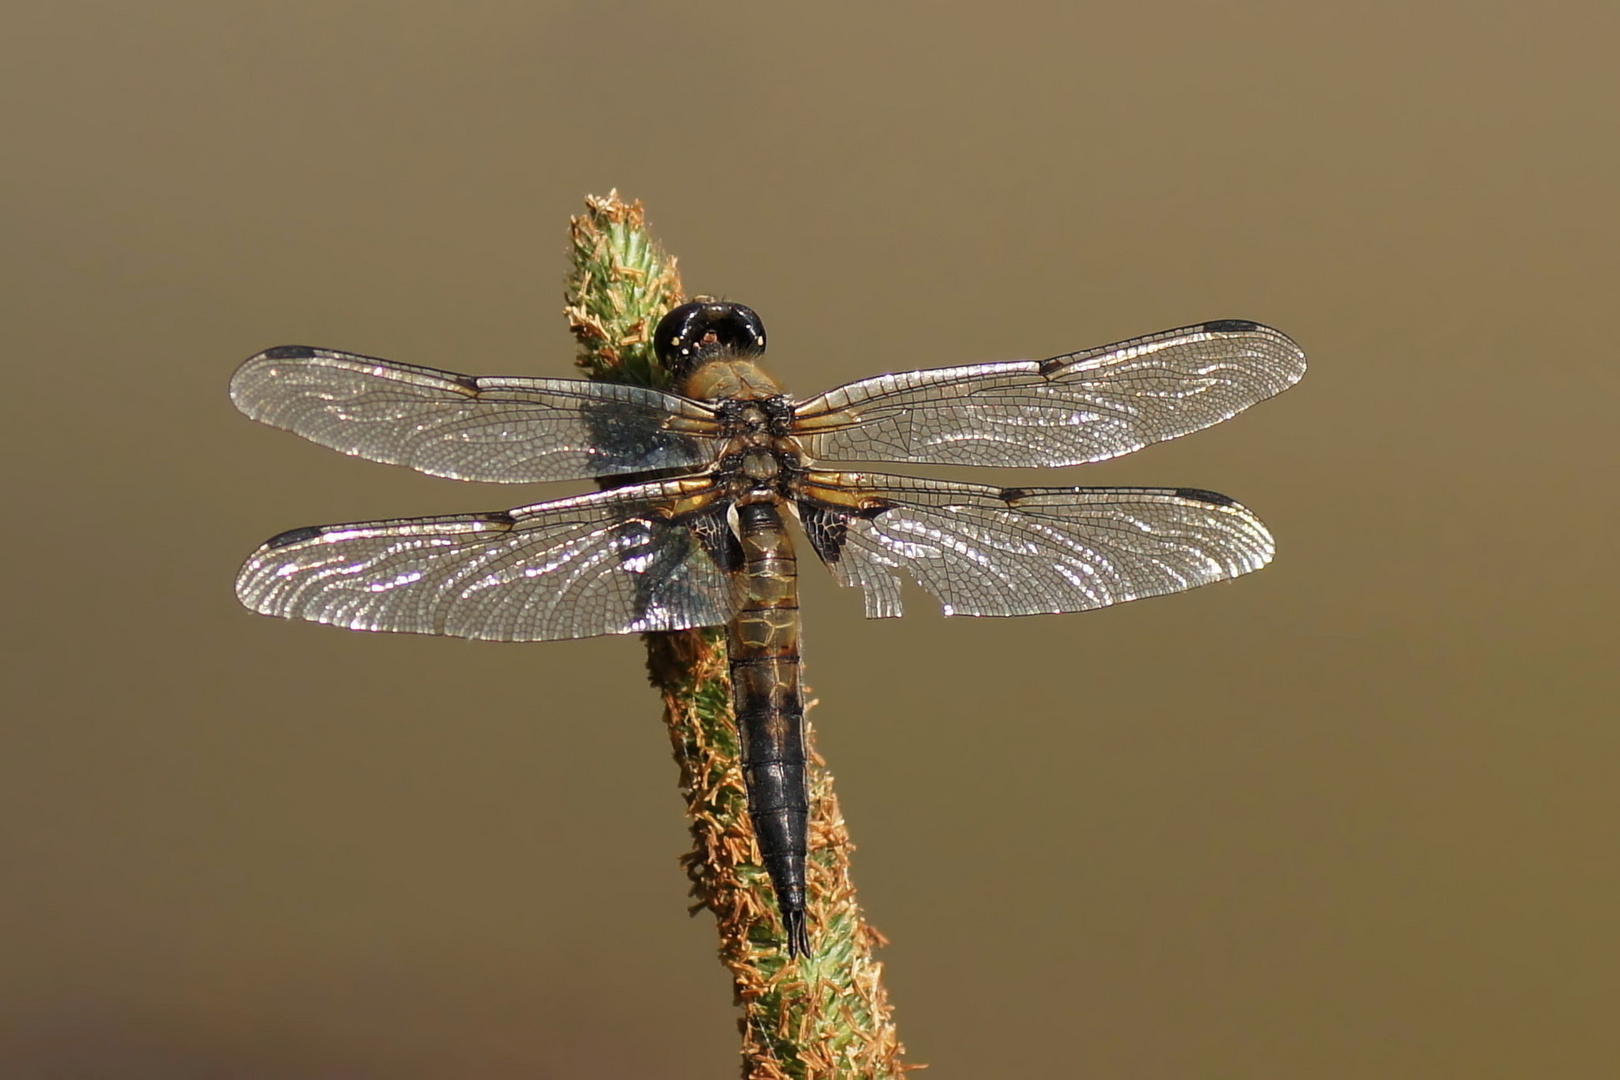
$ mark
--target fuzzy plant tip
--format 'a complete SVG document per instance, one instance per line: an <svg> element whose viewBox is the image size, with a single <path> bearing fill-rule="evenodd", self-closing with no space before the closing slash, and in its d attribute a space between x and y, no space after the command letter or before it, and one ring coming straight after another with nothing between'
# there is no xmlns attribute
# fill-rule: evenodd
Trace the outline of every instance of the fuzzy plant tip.
<svg viewBox="0 0 1620 1080"><path fill-rule="evenodd" d="M661 369L652 350L652 332L663 314L683 301L683 291L675 259L667 254L647 229L645 211L639 201L625 203L615 190L604 196L587 196L585 212L571 219L572 263L565 294L565 314L579 347L576 363L594 379L667 388L672 379Z"/></svg>

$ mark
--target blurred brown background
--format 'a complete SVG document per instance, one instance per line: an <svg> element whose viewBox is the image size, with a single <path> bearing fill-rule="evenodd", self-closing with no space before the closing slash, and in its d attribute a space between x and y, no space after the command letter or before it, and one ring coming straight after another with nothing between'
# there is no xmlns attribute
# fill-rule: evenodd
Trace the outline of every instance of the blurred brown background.
<svg viewBox="0 0 1620 1080"><path fill-rule="evenodd" d="M907 620L875 623L812 566L805 611L815 714L856 837L863 902L894 945L885 953L903 1037L934 1077L1598 1077L1620 1068L1615 669L1617 150L1614 4L997 4L973 13L931 5L546 3L161 3L14 8L0 37L4 138L6 717L0 729L0 1074L8 1078L695 1078L733 1075L736 1035L709 919L686 917L677 777L632 638L513 647L349 633L249 616L230 594L237 563L264 537L298 524L509 507L566 490L458 485L344 457L242 419L223 392L236 362L274 343L320 344L476 373L566 375L573 350L559 312L567 216L611 185L642 200L693 288L747 301L768 321L776 372L801 395L884 370L1057 353L1212 317L1258 318L1296 336L1314 364L1302 386L1220 428L1046 482L1181 484L1227 491L1261 512L1280 540L1276 564L1238 583L1078 617L947 622L921 601Z"/></svg>

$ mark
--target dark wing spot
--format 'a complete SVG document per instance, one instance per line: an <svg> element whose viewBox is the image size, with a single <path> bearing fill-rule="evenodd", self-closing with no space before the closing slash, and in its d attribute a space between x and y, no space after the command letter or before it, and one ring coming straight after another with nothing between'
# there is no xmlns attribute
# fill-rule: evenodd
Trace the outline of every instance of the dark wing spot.
<svg viewBox="0 0 1620 1080"><path fill-rule="evenodd" d="M801 524L812 547L822 561L830 566L838 562L847 537L847 518L842 514L806 501L800 501L799 506Z"/></svg>
<svg viewBox="0 0 1620 1080"><path fill-rule="evenodd" d="M1249 332L1260 328L1260 324L1248 320L1231 319L1213 321L1205 323L1202 329L1212 332Z"/></svg>
<svg viewBox="0 0 1620 1080"><path fill-rule="evenodd" d="M1031 493L1031 489L1016 487L1010 487L1001 489L999 497L1005 502L1010 504L1028 497Z"/></svg>
<svg viewBox="0 0 1620 1080"><path fill-rule="evenodd" d="M273 347L260 355L264 358L274 360L308 359L315 356L317 350L307 346L291 345Z"/></svg>
<svg viewBox="0 0 1620 1080"><path fill-rule="evenodd" d="M510 528L515 525L515 520L509 512L500 511L496 512L489 512L478 515L478 519L491 524L499 525Z"/></svg>
<svg viewBox="0 0 1620 1080"><path fill-rule="evenodd" d="M289 530L271 538L262 546L266 549L275 549L314 539L322 535L323 529L317 526L307 526Z"/></svg>
<svg viewBox="0 0 1620 1080"><path fill-rule="evenodd" d="M1175 491L1176 497L1222 506L1237 505L1236 500L1222 494L1202 489L1188 488L1180 488Z"/></svg>
<svg viewBox="0 0 1620 1080"><path fill-rule="evenodd" d="M723 502L717 506L700 512L684 519L684 523L692 532L718 568L725 572L741 569L744 563L744 553L740 543L728 524L726 510L729 504Z"/></svg>
<svg viewBox="0 0 1620 1080"><path fill-rule="evenodd" d="M1040 375L1045 378L1050 378L1057 374L1065 372L1073 363L1072 357L1066 354L1040 361L1038 370Z"/></svg>

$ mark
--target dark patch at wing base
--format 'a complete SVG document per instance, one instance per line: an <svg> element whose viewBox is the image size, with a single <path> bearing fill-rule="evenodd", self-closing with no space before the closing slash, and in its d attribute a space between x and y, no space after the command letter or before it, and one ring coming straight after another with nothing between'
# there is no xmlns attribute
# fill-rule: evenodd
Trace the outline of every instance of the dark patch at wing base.
<svg viewBox="0 0 1620 1080"><path fill-rule="evenodd" d="M800 522L813 549L821 560L830 567L838 562L847 537L849 516L806 500L801 500L798 504Z"/></svg>
<svg viewBox="0 0 1620 1080"><path fill-rule="evenodd" d="M729 573L740 569L744 562L744 553L740 543L730 528L727 518L728 503L723 503L715 507L679 520L691 530L705 551L722 571Z"/></svg>

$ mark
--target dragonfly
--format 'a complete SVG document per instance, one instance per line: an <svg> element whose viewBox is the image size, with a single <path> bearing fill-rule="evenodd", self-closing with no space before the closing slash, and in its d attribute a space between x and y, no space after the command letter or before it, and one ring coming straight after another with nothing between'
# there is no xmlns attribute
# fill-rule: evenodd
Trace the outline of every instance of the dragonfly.
<svg viewBox="0 0 1620 1080"><path fill-rule="evenodd" d="M251 611L354 629L531 642L725 626L749 815L777 901L789 958L810 953L806 876L809 806L796 556L786 519L796 518L810 548L841 585L861 589L868 618L901 616L903 574L940 602L946 615L1009 616L1085 611L1223 581L1260 569L1274 557L1274 540L1258 517L1228 496L1189 487L1009 487L893 475L849 468L870 463L1017 468L1069 466L1105 460L1218 423L1298 382L1305 370L1304 352L1284 333L1250 320L1216 320L1047 359L992 362L879 375L800 400L788 395L761 365L767 334L757 313L740 304L701 297L668 312L654 330L654 352L672 378L673 390L573 379L469 376L317 347L279 346L244 361L231 379L231 399L249 417L350 455L464 481L519 483L598 480L600 490L502 511L302 527L273 536L248 558L236 580L236 595Z"/></svg>

